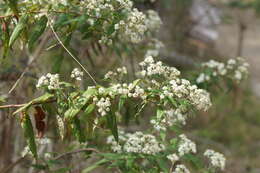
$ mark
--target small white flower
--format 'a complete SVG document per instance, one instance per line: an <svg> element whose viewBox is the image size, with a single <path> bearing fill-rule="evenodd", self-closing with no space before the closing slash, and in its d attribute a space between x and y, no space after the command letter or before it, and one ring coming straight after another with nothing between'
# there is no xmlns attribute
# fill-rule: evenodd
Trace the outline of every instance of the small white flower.
<svg viewBox="0 0 260 173"><path fill-rule="evenodd" d="M180 164L178 165L177 165L175 169L172 173L189 173L191 172L187 169L185 165L181 164Z"/></svg>
<svg viewBox="0 0 260 173"><path fill-rule="evenodd" d="M110 98L108 97L104 98L103 96L100 100L98 100L96 104L98 108L98 112L102 115L100 116L104 116L110 111L111 101L110 103Z"/></svg>
<svg viewBox="0 0 260 173"><path fill-rule="evenodd" d="M187 136L183 134L179 136L180 140L180 145L179 143L178 150L179 156L183 156L185 154L191 153L195 153L197 152L196 148L196 144L186 137Z"/></svg>
<svg viewBox="0 0 260 173"><path fill-rule="evenodd" d="M40 77L36 86L38 88L46 87L50 90L54 90L59 88L60 87L59 84L59 75L57 74L52 74L48 73L47 75Z"/></svg>
<svg viewBox="0 0 260 173"><path fill-rule="evenodd" d="M177 160L178 162L179 158L178 155L174 153L175 154L171 154L166 157L174 164Z"/></svg>
<svg viewBox="0 0 260 173"><path fill-rule="evenodd" d="M78 69L79 68L74 68L72 72L71 73L71 78L74 79L81 81L83 76L83 72Z"/></svg>
<svg viewBox="0 0 260 173"><path fill-rule="evenodd" d="M144 134L141 132L139 132L139 131L132 134L130 133L125 134L125 133L120 131L119 138L119 143L122 143L122 145L120 145L116 142L115 141L113 137L111 136L107 138L107 143L110 144L111 144L111 149L115 152L123 152L121 151L132 153L139 153L153 155L162 151L165 149L164 145L160 144L156 139L155 136L148 134Z"/></svg>
<svg viewBox="0 0 260 173"><path fill-rule="evenodd" d="M223 154L216 152L213 150L209 149L204 152L204 156L205 156L210 159L211 163L213 167L220 168L222 170L224 170L225 166L226 159Z"/></svg>

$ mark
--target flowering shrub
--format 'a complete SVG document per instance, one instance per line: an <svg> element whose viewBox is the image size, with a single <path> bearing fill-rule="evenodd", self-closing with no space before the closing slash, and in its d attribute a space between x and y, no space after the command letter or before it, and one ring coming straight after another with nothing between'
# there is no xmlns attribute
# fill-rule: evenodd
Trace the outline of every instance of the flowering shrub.
<svg viewBox="0 0 260 173"><path fill-rule="evenodd" d="M230 59L226 62L225 63L221 62L218 62L214 60L211 60L207 62L201 64L202 70L202 71L198 76L195 82L201 86L214 85L218 85L222 81L227 82L232 81L235 83L239 83L243 80L247 78L248 74L248 69L249 65L243 58L239 57L235 59Z"/></svg>
<svg viewBox="0 0 260 173"><path fill-rule="evenodd" d="M203 161L197 153L196 144L192 141L184 134L180 134L169 140L167 140L171 131L178 132L181 126L185 125L190 112L194 109L205 111L208 110L211 105L210 97L208 92L193 85L187 80L180 77L180 71L173 67L166 66L160 61L156 62L150 55L138 64L140 64L139 78L129 83L124 83L124 76L128 73L125 67L119 68L114 71L108 72L105 77L109 83L105 86L90 86L85 90L80 90L78 86L79 82L69 83L59 81L59 74L48 74L39 78L37 87L45 90L46 94L17 110L15 113L22 111L26 117L26 111L35 104L40 104L44 107L45 102L52 100L57 101L56 108L58 110L57 121L58 129L63 139L66 134L66 130L72 127L75 137L81 142L86 142L86 137L83 131L84 128L81 124L87 123L93 134L106 120L106 127L111 130L112 136L108 136L106 141L111 147L113 158L109 155L104 154L103 156L109 164L113 160L114 164L110 166L120 167L123 155L126 159L125 165L130 157L136 167L140 158L142 163L139 168L126 168L126 171L134 171L148 169L155 171L189 172L189 169L193 170L194 164ZM134 119L141 116L143 110L148 107L156 112L155 116L151 116L151 124L146 133L139 131L132 133L125 132L121 127L118 131L118 126L124 118L124 106L128 101L132 101L140 105L135 114L129 119ZM225 164L225 159L215 154L209 154L207 150L204 155L215 161L211 161L213 166L208 170L223 169ZM82 73L79 69L73 69L71 76L72 78L81 81ZM208 168L201 165L196 169L201 170L207 170ZM33 155L37 157L37 150L30 148ZM34 140L31 138L29 146L36 146ZM79 117L86 116L89 118L83 122ZM157 160L162 158L163 164ZM158 164L157 166L152 166L154 162ZM194 163L194 158L198 159Z"/></svg>
<svg viewBox="0 0 260 173"><path fill-rule="evenodd" d="M225 64L217 62L212 60L202 64L202 72L196 79L197 85L181 76L181 72L174 67L167 66L154 58L159 56L159 51L164 45L152 36L160 29L161 19L155 11L150 10L143 12L134 7L134 3L130 0L118 0L54 1L22 0L16 1L0 2L5 8L1 33L4 46L4 56L7 56L10 49L18 39L27 41L22 42L29 51L34 50L41 35L48 29L53 32L58 41L69 54L91 78L96 85L84 88L82 84L84 80L84 73L78 68L73 69L70 75L71 80L63 81L62 75L48 73L39 78L35 87L42 91L43 95L19 107L13 114L20 114L21 124L28 145L23 152L23 156L31 155L35 158L41 158L43 167L48 170L52 169L50 162L61 158L55 153L47 153L39 152L38 146L50 143L49 139L40 139L45 133L45 114L50 115L56 120L55 129L63 140L72 136L81 144L90 157L94 155L101 158L94 164L84 169L84 173L89 172L99 166L104 165L108 168L114 168L120 172L160 172L180 173L199 172L212 173L223 170L225 166L225 157L221 154L212 150L206 150L204 154L199 153L195 143L190 137L182 132L182 127L187 124L188 117L195 111L207 111L212 105L209 92L200 87L202 83L214 80L219 77L240 81L247 76L247 64L242 59L230 60ZM102 85L97 83L87 70L80 64L59 38L56 31L67 36L65 42L71 39L72 33L81 32L82 39L86 39L97 44L103 44L114 48L122 43L132 45L140 48L141 43L146 43L144 55L144 60L139 63L139 68L133 80L129 80L127 67L121 67L106 73ZM145 117L147 108L152 113L145 124L145 130L131 130L124 126ZM103 147L96 146L89 150L89 139L94 140L97 133L103 137L100 143L107 144ZM209 165L203 164L204 158L209 158ZM38 138L35 139L34 131L38 131ZM31 34L28 26L34 26ZM28 33L29 37L24 37L24 33ZM11 30L12 34L6 30Z"/></svg>

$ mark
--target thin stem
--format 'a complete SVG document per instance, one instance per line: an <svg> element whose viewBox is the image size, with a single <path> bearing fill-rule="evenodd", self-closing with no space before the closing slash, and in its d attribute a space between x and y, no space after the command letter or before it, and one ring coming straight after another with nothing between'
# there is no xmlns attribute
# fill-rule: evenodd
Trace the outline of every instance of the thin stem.
<svg viewBox="0 0 260 173"><path fill-rule="evenodd" d="M49 33L47 33L43 38L39 45L33 54L33 55L30 54L28 55L30 59L29 60L26 67L20 76L16 81L11 88L8 93L9 94L14 90L25 74L29 69L31 65L39 55L40 55L43 48L46 42L48 41Z"/></svg>
<svg viewBox="0 0 260 173"><path fill-rule="evenodd" d="M95 84L96 85L98 85L94 78L92 76L88 71L77 59L66 47L61 40L55 31L51 23L49 21L49 25L54 35L58 41L61 45L74 60L87 74L92 80Z"/></svg>
<svg viewBox="0 0 260 173"><path fill-rule="evenodd" d="M83 148L85 149L80 149L68 152L62 154L54 158L54 160L58 160L62 158L62 157L66 157L65 156L74 154L82 152L91 151L95 152L96 153L100 153L97 149L93 148Z"/></svg>
<svg viewBox="0 0 260 173"><path fill-rule="evenodd" d="M0 109L11 108L17 108L25 106L27 104L12 104L8 105L4 105L0 106ZM56 102L56 99L52 99L54 100L50 100L43 102L38 102L31 104L33 105L37 105L45 103L49 103Z"/></svg>

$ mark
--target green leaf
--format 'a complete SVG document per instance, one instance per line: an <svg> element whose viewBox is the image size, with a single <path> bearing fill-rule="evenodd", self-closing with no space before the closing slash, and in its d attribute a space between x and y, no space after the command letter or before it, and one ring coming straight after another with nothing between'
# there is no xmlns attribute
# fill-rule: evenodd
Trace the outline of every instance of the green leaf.
<svg viewBox="0 0 260 173"><path fill-rule="evenodd" d="M164 114L164 113L163 109L159 108L158 108L156 113L156 117L159 119L163 119L162 118Z"/></svg>
<svg viewBox="0 0 260 173"><path fill-rule="evenodd" d="M144 100L141 104L140 108L137 107L137 110L139 110L135 113L134 117L137 118L144 109L147 104L146 100L145 102Z"/></svg>
<svg viewBox="0 0 260 173"><path fill-rule="evenodd" d="M2 52L2 57L5 58L8 56L9 52L9 44L10 36L8 30L8 26L7 28L6 23L1 24L6 26L6 30L3 34L3 43L2 50L3 54Z"/></svg>
<svg viewBox="0 0 260 173"><path fill-rule="evenodd" d="M121 159L125 159L128 158L126 159L130 158L130 157L124 154L114 153L100 153L98 154L102 156L109 161L119 160Z"/></svg>
<svg viewBox="0 0 260 173"><path fill-rule="evenodd" d="M45 94L39 97L34 99L31 101L33 105L34 104L39 103L43 103L49 100L54 97L54 94L49 93L45 93Z"/></svg>
<svg viewBox="0 0 260 173"><path fill-rule="evenodd" d="M82 173L87 173L98 167L103 164L109 161L105 160L107 159L103 159L101 160L100 160L87 168L82 171Z"/></svg>
<svg viewBox="0 0 260 173"><path fill-rule="evenodd" d="M96 94L97 90L93 88L86 90L82 95L82 96L84 99L84 101L78 106L72 105L72 107L71 107L66 111L64 115L65 117L65 119L71 119L79 113L81 109L85 106L91 97Z"/></svg>
<svg viewBox="0 0 260 173"><path fill-rule="evenodd" d="M21 125L24 130L24 135L26 139L26 141L28 145L30 150L35 158L37 158L37 149L35 141L33 127L29 116L25 111L23 114Z"/></svg>
<svg viewBox="0 0 260 173"><path fill-rule="evenodd" d="M15 41L20 35L22 32L26 27L28 19L28 15L24 14L26 15L23 15L20 19L18 23L14 29L13 32L10 37L9 43L9 47L11 47Z"/></svg>
<svg viewBox="0 0 260 173"><path fill-rule="evenodd" d="M47 165L37 164L32 164L31 166L39 170L47 170L48 168L48 166Z"/></svg>
<svg viewBox="0 0 260 173"><path fill-rule="evenodd" d="M170 101L173 106L178 107L178 103L177 102L174 98L170 97L167 97L169 101Z"/></svg>
<svg viewBox="0 0 260 173"><path fill-rule="evenodd" d="M31 102L30 102L26 104L20 108L16 110L13 114L14 115L24 110L29 108L32 104Z"/></svg>
<svg viewBox="0 0 260 173"><path fill-rule="evenodd" d="M139 84L139 83L141 80L142 79L138 79L134 81L133 82L133 87L134 87Z"/></svg>
<svg viewBox="0 0 260 173"><path fill-rule="evenodd" d="M18 4L17 6L18 2L17 4L18 0L8 0L8 5L15 15L18 16L19 12L18 11Z"/></svg>
<svg viewBox="0 0 260 173"><path fill-rule="evenodd" d="M97 94L97 90L95 88L91 88L87 90L83 93L83 95L88 101L92 96Z"/></svg>
<svg viewBox="0 0 260 173"><path fill-rule="evenodd" d="M191 154L186 154L185 156L184 154L184 159L189 161L198 169L203 168L203 164L202 160L201 160L197 157Z"/></svg>
<svg viewBox="0 0 260 173"><path fill-rule="evenodd" d="M166 133L164 131L160 131L160 136L163 142L164 140L165 142L166 137Z"/></svg>
<svg viewBox="0 0 260 173"><path fill-rule="evenodd" d="M107 35L109 36L113 34L115 30L113 23L110 27L109 25L109 28L107 30Z"/></svg>
<svg viewBox="0 0 260 173"><path fill-rule="evenodd" d="M2 96L0 96L0 104L2 102L6 102L6 98Z"/></svg>
<svg viewBox="0 0 260 173"><path fill-rule="evenodd" d="M46 26L47 26L48 18L46 16L42 16L35 24L35 26L32 31L30 35L28 44L29 50L31 50L33 46L33 45L39 38L45 30Z"/></svg>
<svg viewBox="0 0 260 173"><path fill-rule="evenodd" d="M88 105L84 112L86 115L87 115L93 112L95 108L95 104L92 104Z"/></svg>
<svg viewBox="0 0 260 173"><path fill-rule="evenodd" d="M121 97L120 95L118 106L118 110L121 110L123 106L124 105L127 98L127 96L123 95Z"/></svg>
<svg viewBox="0 0 260 173"><path fill-rule="evenodd" d="M54 97L54 95L49 93L45 93L45 94L31 101L15 111L13 114L14 115L26 109L28 109L31 105L39 103L39 104L42 103L43 103Z"/></svg>
<svg viewBox="0 0 260 173"><path fill-rule="evenodd" d="M60 82L60 85L66 88L72 87L70 88L74 88L76 87L72 84L67 82Z"/></svg>
<svg viewBox="0 0 260 173"><path fill-rule="evenodd" d="M67 22L70 18L69 19L69 14L60 14L57 18L57 19L54 25L54 29L56 30L61 27L63 27L65 22Z"/></svg>
<svg viewBox="0 0 260 173"><path fill-rule="evenodd" d="M82 129L81 130L80 119L79 121L78 117L74 117L72 123L73 134L74 134L79 142L82 143L86 141L85 136Z"/></svg>
<svg viewBox="0 0 260 173"><path fill-rule="evenodd" d="M177 149L178 145L178 139L176 138L174 138L170 140L171 147L174 149Z"/></svg>
<svg viewBox="0 0 260 173"><path fill-rule="evenodd" d="M157 162L160 168L161 169L166 173L168 172L167 163L167 161L165 159L161 158L156 158L156 162Z"/></svg>
<svg viewBox="0 0 260 173"><path fill-rule="evenodd" d="M77 115L80 111L81 109L84 105L80 106L79 108L79 106L75 107L77 106L71 107L66 111L64 115L65 115L65 119L71 119Z"/></svg>
<svg viewBox="0 0 260 173"><path fill-rule="evenodd" d="M111 131L113 136L114 136L115 140L118 141L118 131L117 124L116 115L111 111L110 113L106 115L107 120L107 124Z"/></svg>

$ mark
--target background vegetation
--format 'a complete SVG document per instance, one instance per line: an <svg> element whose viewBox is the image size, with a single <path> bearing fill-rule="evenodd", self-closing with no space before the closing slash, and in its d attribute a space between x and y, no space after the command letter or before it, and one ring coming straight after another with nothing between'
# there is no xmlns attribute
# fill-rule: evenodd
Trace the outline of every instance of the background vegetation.
<svg viewBox="0 0 260 173"><path fill-rule="evenodd" d="M251 30L251 26L255 25L259 29L258 16L260 5L260 0L238 0L234 1L202 0L159 0L155 1L141 0L135 0L135 6L142 11L149 9L157 11L162 19L163 24L159 31L150 34L162 41L165 45L160 51L160 60L167 64L178 68L187 79L194 80L194 75L198 75L198 63L213 59L222 61L239 56L249 55L250 58L244 57L251 65L249 78L238 85L230 82L224 83L218 82L206 87L210 92L213 105L208 112L198 112L196 116L192 117L184 130L190 138L199 143L198 149L202 150L209 147L222 152L227 157L227 166L224 172L231 173L255 173L260 172L260 138L259 134L260 128L259 91L256 86L259 77L257 68L259 61L255 60L258 52L250 54L247 50L251 45L247 37ZM2 105L26 103L42 94L35 86L39 77L49 72L59 73L63 81L71 80L67 78L74 67L80 67L72 58L56 38L44 17L34 21L30 21L20 28L19 38L12 35L17 24L14 18L19 17L19 23L23 20L19 13L12 4L16 2L15 0L0 0L0 22L1 26L0 33L1 40L0 91L0 104ZM138 69L137 64L142 61L146 49L150 48L148 38L141 44L134 44L115 38L112 46L105 43L100 42L100 32L104 32L101 26L106 19L95 24L99 30L91 30L87 23L88 17L81 14L69 14L52 11L49 15L57 21L52 26L63 42L82 65L87 68L96 81L100 84L106 84L102 77L107 71L115 69L119 66L126 66L130 72L127 80L133 80ZM26 143L18 116L11 115L16 109L9 109L0 109L0 172L44 172L44 167L33 162L30 157L20 157ZM57 130L56 120L47 117L44 136L50 138L53 142L47 146L39 146L38 150L47 151L46 150L61 154L61 159L54 160L48 165L55 165L56 172L77 172L96 163L97 158L89 158L89 152L68 154L63 157L61 153L66 153L84 148L85 144L79 144L74 138L69 136L64 141L60 140ZM146 116L136 124L132 124L128 127L129 131L143 130L148 126L144 123L150 113L149 107L144 111ZM88 146L103 147L102 139L107 135L100 132L87 140ZM92 86L94 84L90 77L85 77L80 87ZM208 29L218 36L213 38L207 34ZM106 165L94 170L98 172L103 172ZM235 41L223 43L223 37ZM214 17L205 24L201 20ZM229 26L236 31L225 32ZM194 17L197 13L202 14L201 19ZM28 14L38 10L34 6ZM8 3L10 5L9 10L5 11ZM22 6L18 6L18 10L24 10ZM194 8L195 2L200 8ZM205 9L206 13L199 13ZM259 36L259 30L255 34ZM48 117L54 116L48 113ZM106 34L110 36L109 30ZM232 42L232 46L227 45Z"/></svg>

